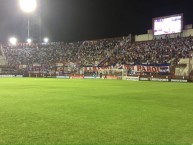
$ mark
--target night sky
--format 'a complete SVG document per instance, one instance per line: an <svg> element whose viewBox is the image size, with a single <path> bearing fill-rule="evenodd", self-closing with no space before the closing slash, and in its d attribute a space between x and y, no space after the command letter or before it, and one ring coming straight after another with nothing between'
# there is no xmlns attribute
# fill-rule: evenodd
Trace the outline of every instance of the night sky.
<svg viewBox="0 0 193 145"><path fill-rule="evenodd" d="M184 24L193 24L193 0L181 0L181 2L174 0L106 0L40 0L41 5L39 5L38 10L41 14L42 26L42 37L47 36L53 41L75 42L85 40L91 40L104 38L113 37L125 36L129 34L143 34L147 32L147 30L152 28L152 18L157 17L171 15L180 13L184 13ZM26 15L22 13L18 5L18 0L0 0L0 41L7 41L10 36L14 36L18 37L23 42L27 29L27 19Z"/></svg>

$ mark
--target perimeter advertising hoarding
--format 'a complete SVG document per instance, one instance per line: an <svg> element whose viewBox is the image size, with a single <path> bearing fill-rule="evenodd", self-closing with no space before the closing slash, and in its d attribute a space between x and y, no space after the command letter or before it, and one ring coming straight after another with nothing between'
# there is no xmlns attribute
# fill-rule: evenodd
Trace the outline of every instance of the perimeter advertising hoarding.
<svg viewBox="0 0 193 145"><path fill-rule="evenodd" d="M154 18L153 21L153 32L155 36L160 35L165 35L170 34L181 33L183 29L183 14L176 14L178 15L174 15L162 17Z"/></svg>

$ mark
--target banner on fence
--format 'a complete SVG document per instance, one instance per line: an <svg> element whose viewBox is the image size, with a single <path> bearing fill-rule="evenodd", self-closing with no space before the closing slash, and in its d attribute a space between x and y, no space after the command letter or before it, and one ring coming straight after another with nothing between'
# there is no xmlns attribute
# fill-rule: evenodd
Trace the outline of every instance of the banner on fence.
<svg viewBox="0 0 193 145"><path fill-rule="evenodd" d="M118 69L122 69L129 70L135 72L153 73L169 73L170 71L170 67L167 63L167 65L163 64L164 65L123 65L120 67L119 65L118 67L116 66L98 67L84 67L84 71L98 71L107 70Z"/></svg>

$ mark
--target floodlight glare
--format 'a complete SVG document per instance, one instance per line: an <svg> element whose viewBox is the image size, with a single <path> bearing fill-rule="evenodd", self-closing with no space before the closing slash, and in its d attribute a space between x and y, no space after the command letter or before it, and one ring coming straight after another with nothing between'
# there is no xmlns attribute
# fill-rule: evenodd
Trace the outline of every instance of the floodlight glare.
<svg viewBox="0 0 193 145"><path fill-rule="evenodd" d="M26 13L32 13L34 10L35 12L35 10L37 6L37 1L35 0L19 0L19 4L22 11Z"/></svg>
<svg viewBox="0 0 193 145"><path fill-rule="evenodd" d="M48 38L44 38L44 43L48 43L49 41L49 39Z"/></svg>
<svg viewBox="0 0 193 145"><path fill-rule="evenodd" d="M17 43L17 39L15 37L11 37L9 40L9 41L12 45L16 45Z"/></svg>
<svg viewBox="0 0 193 145"><path fill-rule="evenodd" d="M29 37L27 40L27 43L31 43L32 41Z"/></svg>

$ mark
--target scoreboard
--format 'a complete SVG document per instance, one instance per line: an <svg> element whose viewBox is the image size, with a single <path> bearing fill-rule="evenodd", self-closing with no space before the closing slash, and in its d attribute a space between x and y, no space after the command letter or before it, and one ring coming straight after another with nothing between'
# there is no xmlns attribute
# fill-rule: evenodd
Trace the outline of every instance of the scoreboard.
<svg viewBox="0 0 193 145"><path fill-rule="evenodd" d="M175 15L168 16L156 18L153 19L153 31L154 35L164 35L168 34L181 33L183 29L183 14L179 14Z"/></svg>

